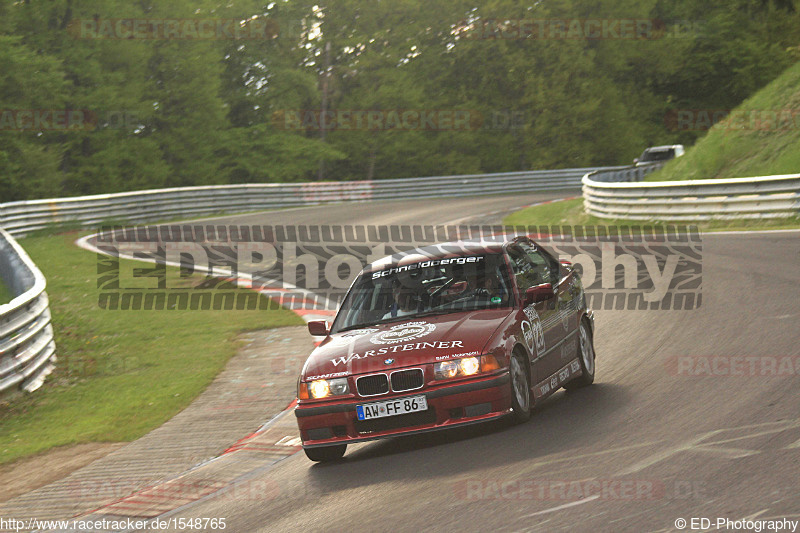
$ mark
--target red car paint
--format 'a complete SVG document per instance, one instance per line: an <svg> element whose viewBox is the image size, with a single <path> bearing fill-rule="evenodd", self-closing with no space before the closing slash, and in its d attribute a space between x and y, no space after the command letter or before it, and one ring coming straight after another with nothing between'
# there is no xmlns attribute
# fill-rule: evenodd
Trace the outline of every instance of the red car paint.
<svg viewBox="0 0 800 533"><path fill-rule="evenodd" d="M583 374L579 326L582 322L591 342L594 330L592 312L587 309L579 277L569 264L561 263L535 243L522 236L497 243L454 246L441 245L422 249L425 258L483 257L502 253L502 259L492 258L505 272L509 293L493 308L465 310L420 317L401 317L327 335L307 360L299 379L299 387L306 387L315 380L347 378L349 394L318 399L300 397L295 409L304 449L331 446L441 429L495 419L512 413L512 387L509 367L515 349L525 356L531 404L548 396ZM364 421L356 419L357 406L375 402L414 397L425 395L428 410L421 413L395 415ZM497 366L470 376L436 380L433 366L439 362L493 354ZM381 260L367 267L360 276L372 275L374 279L388 268L420 262L420 254L410 254L400 261ZM541 302L525 304L525 289L538 282L551 283L554 295ZM382 383L385 377L387 391L374 394L360 394L357 380L369 376L370 383ZM340 309L333 327L342 322ZM408 370L393 378L394 372Z"/></svg>

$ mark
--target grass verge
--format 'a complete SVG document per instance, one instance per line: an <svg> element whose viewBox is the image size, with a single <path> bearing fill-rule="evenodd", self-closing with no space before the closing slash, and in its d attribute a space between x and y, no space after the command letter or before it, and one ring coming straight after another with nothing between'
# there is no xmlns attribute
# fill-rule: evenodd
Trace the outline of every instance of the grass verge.
<svg viewBox="0 0 800 533"><path fill-rule="evenodd" d="M0 279L0 305L8 303L13 299L13 296L4 283L2 279Z"/></svg>
<svg viewBox="0 0 800 533"><path fill-rule="evenodd" d="M649 222L598 218L583 212L583 198L577 198L569 200L557 201L527 208L514 212L503 219L503 224L517 226L564 225L607 226L630 227L634 226L671 224L678 225L694 225L701 231L727 231L781 229L795 229L800 228L800 216L782 219L748 220L722 220L687 222Z"/></svg>
<svg viewBox="0 0 800 533"><path fill-rule="evenodd" d="M747 177L800 173L800 61L731 112L729 116L714 126L683 156L671 161L661 169L647 176L645 181L657 181Z"/></svg>
<svg viewBox="0 0 800 533"><path fill-rule="evenodd" d="M134 440L162 424L184 408L211 383L238 348L231 340L241 331L302 324L302 320L286 309L198 311L187 310L139 311L108 311L98 307L98 257L73 245L78 233L23 238L20 243L46 277L58 358L57 369L36 393L7 399L0 403L0 465L63 445L91 442L114 442ZM143 267L140 262L120 260L120 270Z"/></svg>

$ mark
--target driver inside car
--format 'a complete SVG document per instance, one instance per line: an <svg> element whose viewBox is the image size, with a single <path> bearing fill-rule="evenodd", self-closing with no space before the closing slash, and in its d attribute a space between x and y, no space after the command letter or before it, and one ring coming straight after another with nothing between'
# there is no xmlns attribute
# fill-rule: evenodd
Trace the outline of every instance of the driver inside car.
<svg viewBox="0 0 800 533"><path fill-rule="evenodd" d="M418 311L419 302L416 293L412 288L403 286L399 281L395 280L392 287L393 302L388 312L381 319L386 319L414 314Z"/></svg>
<svg viewBox="0 0 800 533"><path fill-rule="evenodd" d="M496 276L489 275L483 272L472 272L467 277L467 283L475 296L490 298L492 303L500 303L504 298L505 291L499 284Z"/></svg>

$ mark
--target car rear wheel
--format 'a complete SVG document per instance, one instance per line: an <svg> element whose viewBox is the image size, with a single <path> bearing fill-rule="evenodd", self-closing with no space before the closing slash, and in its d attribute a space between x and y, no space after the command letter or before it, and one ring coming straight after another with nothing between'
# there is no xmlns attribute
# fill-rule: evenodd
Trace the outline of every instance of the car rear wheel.
<svg viewBox="0 0 800 533"><path fill-rule="evenodd" d="M564 385L564 389L572 390L593 384L595 371L595 355L592 337L586 322L582 320L580 324L578 335L579 336L578 357L582 373L578 378L572 380Z"/></svg>
<svg viewBox="0 0 800 533"><path fill-rule="evenodd" d="M525 362L521 353L517 350L512 357L509 365L513 420L517 423L521 423L527 421L530 417L530 389L529 376Z"/></svg>
<svg viewBox="0 0 800 533"><path fill-rule="evenodd" d="M338 460L342 458L345 452L347 445L345 444L335 445L312 448L304 448L304 452L310 460L317 462L329 462Z"/></svg>

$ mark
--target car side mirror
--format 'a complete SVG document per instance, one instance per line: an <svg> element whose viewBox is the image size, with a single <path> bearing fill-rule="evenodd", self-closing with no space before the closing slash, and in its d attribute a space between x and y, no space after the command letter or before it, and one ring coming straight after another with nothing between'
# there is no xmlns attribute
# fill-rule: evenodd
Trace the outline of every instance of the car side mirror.
<svg viewBox="0 0 800 533"><path fill-rule="evenodd" d="M328 322L323 320L318 320L316 321L308 321L308 327L309 333L313 336L327 336L330 331Z"/></svg>
<svg viewBox="0 0 800 533"><path fill-rule="evenodd" d="M528 305L548 300L555 295L552 284L547 283L527 288L525 294L525 305Z"/></svg>

